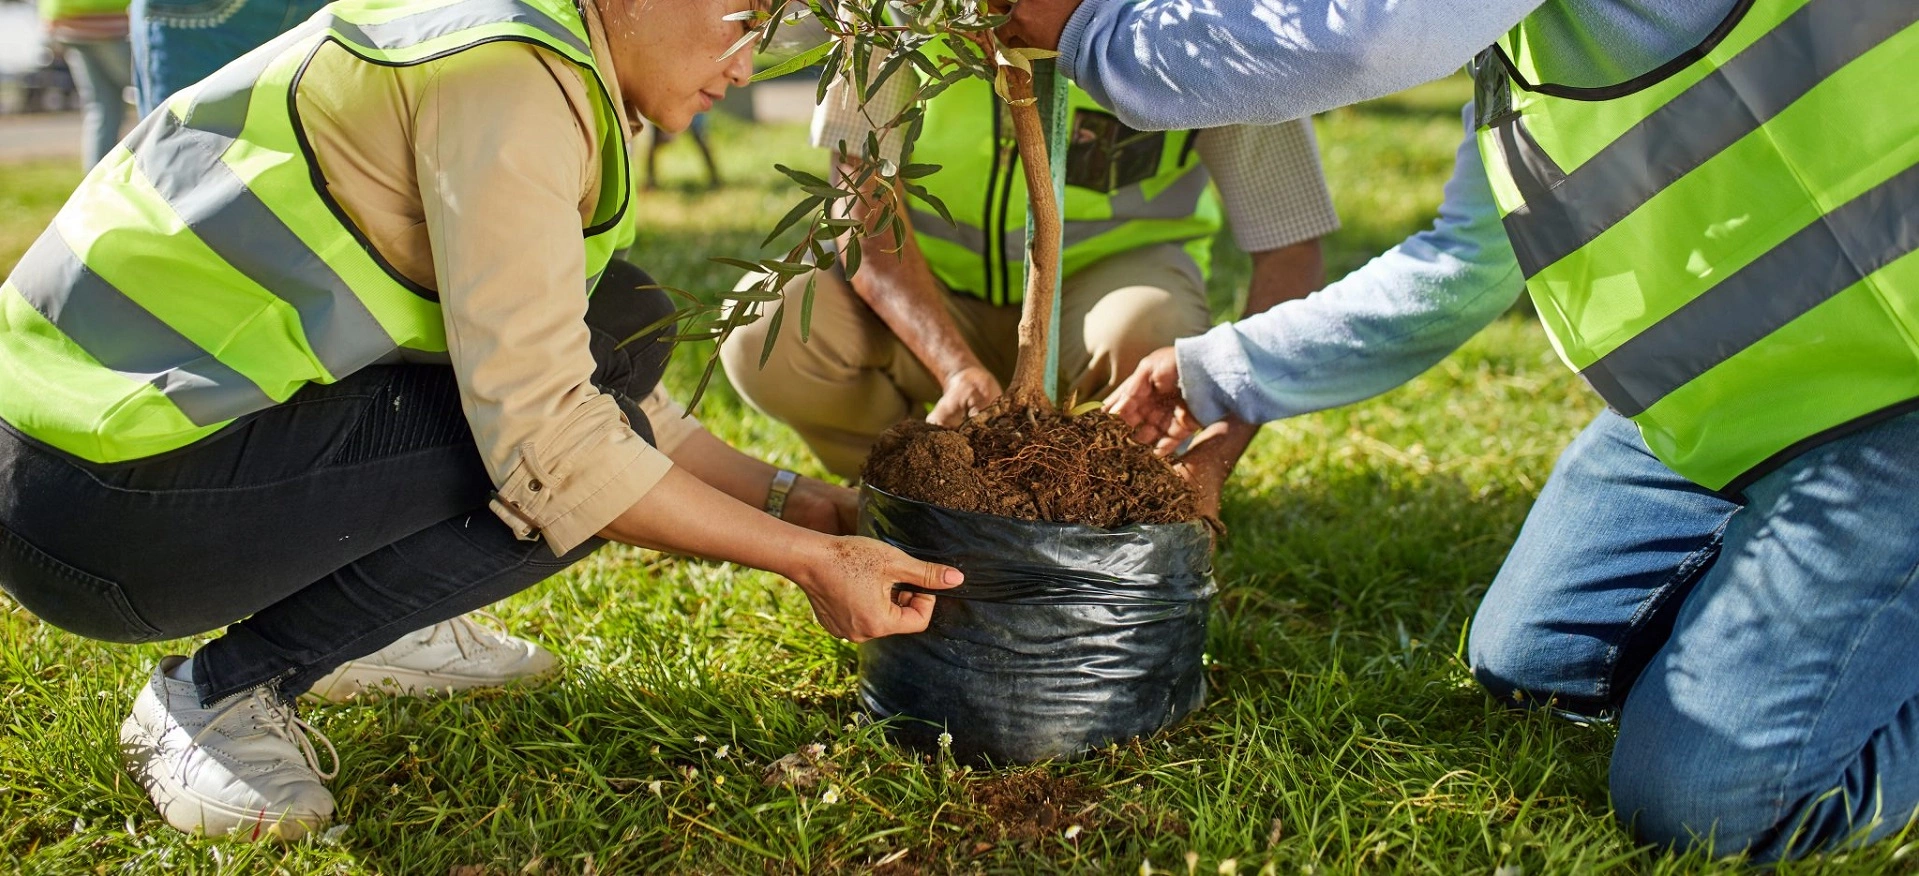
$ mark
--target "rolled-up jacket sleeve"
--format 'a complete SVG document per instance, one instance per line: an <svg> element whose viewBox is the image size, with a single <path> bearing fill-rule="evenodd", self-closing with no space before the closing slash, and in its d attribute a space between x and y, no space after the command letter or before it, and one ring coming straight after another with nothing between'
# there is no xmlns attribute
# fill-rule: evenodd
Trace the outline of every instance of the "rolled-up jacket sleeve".
<svg viewBox="0 0 1919 876"><path fill-rule="evenodd" d="M1511 306L1524 284L1471 135L1471 106L1463 114L1468 133L1457 153L1437 222L1323 290L1175 343L1182 391L1190 410L1203 422L1212 423L1230 413L1248 422L1263 422L1356 402L1398 386L1430 368Z"/></svg>
<svg viewBox="0 0 1919 876"><path fill-rule="evenodd" d="M642 498L671 468L669 460L632 430L613 398L593 386L595 362L590 352L582 219L596 197L598 156L588 93L580 74L536 47L500 42L462 52L440 62L417 110L415 154L451 361L478 450L497 488L492 510L524 540L543 537L556 556L581 544Z"/></svg>

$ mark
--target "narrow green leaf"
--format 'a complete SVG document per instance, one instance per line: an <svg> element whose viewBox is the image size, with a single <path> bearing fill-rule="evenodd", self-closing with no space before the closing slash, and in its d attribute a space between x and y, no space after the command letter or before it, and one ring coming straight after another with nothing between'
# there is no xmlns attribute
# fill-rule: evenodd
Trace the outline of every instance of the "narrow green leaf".
<svg viewBox="0 0 1919 876"><path fill-rule="evenodd" d="M724 59L729 58L750 44L754 43L761 36L755 31L750 30L734 42L719 58Z"/></svg>
<svg viewBox="0 0 1919 876"><path fill-rule="evenodd" d="M821 74L816 91L816 105L824 102L827 88L838 73L844 62L846 53L844 49L845 44L836 42L824 60ZM863 100L866 95L859 95Z"/></svg>
<svg viewBox="0 0 1919 876"><path fill-rule="evenodd" d="M785 313L785 305L783 304L775 310L770 320L765 340L759 360L759 367L763 369L768 361L776 343Z"/></svg>
<svg viewBox="0 0 1919 876"><path fill-rule="evenodd" d="M795 182L803 186L828 186L827 181L810 173L792 168L782 164L774 164L775 169Z"/></svg>
<svg viewBox="0 0 1919 876"><path fill-rule="evenodd" d="M953 219L949 210L943 202L923 187L915 183L907 182L903 185L909 193L934 209L945 221L957 227L958 223Z"/></svg>
<svg viewBox="0 0 1919 876"><path fill-rule="evenodd" d="M772 242L801 219L817 210L824 201L822 197L814 196L804 200L791 209L776 225L761 244L763 248L772 244Z"/></svg>
<svg viewBox="0 0 1919 876"><path fill-rule="evenodd" d="M721 264L741 269L753 273L762 273L763 269L756 262L725 256L711 256L708 260Z"/></svg>
<svg viewBox="0 0 1919 876"><path fill-rule="evenodd" d="M855 235L848 237L842 256L843 265L846 274L849 278L857 274L862 260L862 249L859 237Z"/></svg>
<svg viewBox="0 0 1919 876"><path fill-rule="evenodd" d="M800 320L800 335L802 343L810 341L810 325L818 276L816 273L809 278L802 297Z"/></svg>
<svg viewBox="0 0 1919 876"><path fill-rule="evenodd" d="M695 411L710 381L716 367L720 360L716 352L714 355L710 356L702 373L686 404L686 408L689 413Z"/></svg>
<svg viewBox="0 0 1919 876"><path fill-rule="evenodd" d="M759 82L788 75L820 62L839 43L830 40L814 47L806 50L778 64L756 73L752 77L751 82Z"/></svg>
<svg viewBox="0 0 1919 876"><path fill-rule="evenodd" d="M800 188L809 194L823 199L830 198L835 200L853 197L857 194L853 191L828 185L804 185Z"/></svg>
<svg viewBox="0 0 1919 876"><path fill-rule="evenodd" d="M775 259L765 259L760 264L763 270L784 276L796 275L815 270L815 265L804 262Z"/></svg>

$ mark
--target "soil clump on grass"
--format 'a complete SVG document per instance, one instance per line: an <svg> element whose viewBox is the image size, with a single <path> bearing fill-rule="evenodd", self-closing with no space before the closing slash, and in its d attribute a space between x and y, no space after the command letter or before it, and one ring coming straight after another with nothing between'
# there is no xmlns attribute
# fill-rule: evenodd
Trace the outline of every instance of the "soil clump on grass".
<svg viewBox="0 0 1919 876"><path fill-rule="evenodd" d="M1196 496L1185 480L1151 449L1130 439L1130 428L1121 420L1099 410L1078 414L1001 403L952 430L914 419L900 422L878 438L863 470L863 480L879 489L898 496L958 510L1036 521L1082 524L1101 528L1184 522L1198 517Z"/></svg>

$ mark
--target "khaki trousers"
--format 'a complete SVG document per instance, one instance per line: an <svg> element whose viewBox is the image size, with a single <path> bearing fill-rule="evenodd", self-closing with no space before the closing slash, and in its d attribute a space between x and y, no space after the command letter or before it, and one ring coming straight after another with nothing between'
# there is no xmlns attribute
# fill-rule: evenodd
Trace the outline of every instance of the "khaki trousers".
<svg viewBox="0 0 1919 876"><path fill-rule="evenodd" d="M875 438L888 427L909 416L921 416L941 395L941 384L850 287L838 270L818 273L809 342L800 342L798 310L807 280L800 278L784 290L790 310L765 368L758 366L770 320L763 319L735 331L720 352L731 384L752 406L792 427L836 476L855 478ZM1073 274L1062 283L1059 369L1071 395L1082 401L1102 398L1133 372L1142 357L1180 338L1200 334L1211 326L1205 287L1191 258L1178 245L1151 246L1110 257ZM1020 306L996 306L968 295L951 294L945 301L966 343L1002 384L1010 380L1016 358Z"/></svg>

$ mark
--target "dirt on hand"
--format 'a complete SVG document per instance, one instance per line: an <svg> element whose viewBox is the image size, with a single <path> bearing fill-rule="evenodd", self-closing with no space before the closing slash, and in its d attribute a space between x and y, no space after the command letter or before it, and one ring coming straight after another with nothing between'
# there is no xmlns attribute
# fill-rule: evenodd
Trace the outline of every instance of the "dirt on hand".
<svg viewBox="0 0 1919 876"><path fill-rule="evenodd" d="M1131 439L1129 426L1101 410L1079 414L1001 403L952 430L912 419L897 424L878 438L863 470L864 481L891 494L953 509L1029 520L1081 524L1103 528L1183 522L1198 518L1196 495L1167 461Z"/></svg>

